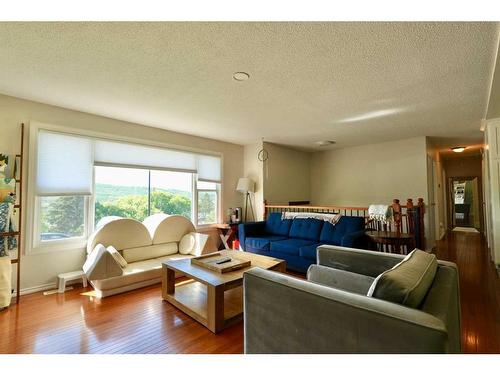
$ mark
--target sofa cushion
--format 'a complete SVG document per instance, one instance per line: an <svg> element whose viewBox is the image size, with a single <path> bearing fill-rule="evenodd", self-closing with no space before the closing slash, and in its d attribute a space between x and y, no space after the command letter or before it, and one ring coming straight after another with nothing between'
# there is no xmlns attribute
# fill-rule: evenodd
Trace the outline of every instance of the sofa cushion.
<svg viewBox="0 0 500 375"><path fill-rule="evenodd" d="M305 219L294 219L290 229L289 237L293 238L297 238L315 241L318 241L321 230L325 221L311 218Z"/></svg>
<svg viewBox="0 0 500 375"><path fill-rule="evenodd" d="M116 250L120 251L124 249L131 248L148 246L152 244L152 240L147 228L140 222L136 220L128 218L121 218L108 221L106 224L98 228L89 238L87 242L87 253L90 254L98 244L102 244L105 247L112 245Z"/></svg>
<svg viewBox="0 0 500 375"><path fill-rule="evenodd" d="M113 257L102 244L98 244L87 258L82 268L86 275L89 280L96 280L105 279L111 277L120 276L123 274L123 270L119 263Z"/></svg>
<svg viewBox="0 0 500 375"><path fill-rule="evenodd" d="M282 214L277 212L269 214L265 224L265 231L270 234L282 236L288 236L290 228L292 224L292 220L288 219L284 220L281 219Z"/></svg>
<svg viewBox="0 0 500 375"><path fill-rule="evenodd" d="M162 267L162 263L169 260L173 260L189 258L193 256L187 255L176 254L132 263L123 269L123 275L100 280L93 280L92 285L97 289L102 290L106 290L124 287L135 283L139 283L144 281L156 279L160 282Z"/></svg>
<svg viewBox="0 0 500 375"><path fill-rule="evenodd" d="M185 254L183 255L189 254L193 251L194 251L196 244L196 239L195 234L196 233L192 232L191 233L185 234L181 239L178 246L178 250L180 254Z"/></svg>
<svg viewBox="0 0 500 375"><path fill-rule="evenodd" d="M129 248L122 251L123 258L129 263L151 259L178 253L178 242L171 242L173 243L168 243L141 247Z"/></svg>
<svg viewBox="0 0 500 375"><path fill-rule="evenodd" d="M278 241L283 240L288 238L284 236L268 235L264 235L266 236L254 237L247 237L245 241L245 249L251 249L265 251L269 251L270 247L270 243L273 241Z"/></svg>
<svg viewBox="0 0 500 375"><path fill-rule="evenodd" d="M364 229L364 218L362 217L342 216L338 222L334 225L328 222L324 224L319 238L321 242L334 245L340 246L342 243L342 239L346 234L356 232Z"/></svg>
<svg viewBox="0 0 500 375"><path fill-rule="evenodd" d="M112 246L108 246L106 250L110 253L117 263L123 268L125 268L126 267L128 263L127 262L119 252Z"/></svg>
<svg viewBox="0 0 500 375"><path fill-rule="evenodd" d="M273 251L298 256L299 254L299 249L302 247L314 244L314 242L312 241L301 239L291 238L293 239L288 239L279 241L271 242L270 248L272 252Z"/></svg>
<svg viewBox="0 0 500 375"><path fill-rule="evenodd" d="M154 214L144 219L143 224L149 232L152 239L152 243L154 245L181 241L180 240L184 234L195 232L195 228L192 222L188 219L179 215L169 215L162 213Z"/></svg>
<svg viewBox="0 0 500 375"><path fill-rule="evenodd" d="M372 284L367 294L369 296L404 305L409 307L416 308L420 306L433 282L438 266L436 256L417 249L415 249L391 269L384 272L377 277Z"/></svg>
<svg viewBox="0 0 500 375"><path fill-rule="evenodd" d="M316 244L300 247L299 252L299 256L309 259L314 260L318 259L317 258L317 247L323 245L323 243L314 243Z"/></svg>

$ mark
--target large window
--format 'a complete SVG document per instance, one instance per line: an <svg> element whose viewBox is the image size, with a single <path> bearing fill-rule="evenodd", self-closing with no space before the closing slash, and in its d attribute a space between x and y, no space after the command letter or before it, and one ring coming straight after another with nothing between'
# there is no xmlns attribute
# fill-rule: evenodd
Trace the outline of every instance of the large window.
<svg viewBox="0 0 500 375"><path fill-rule="evenodd" d="M140 221L155 213L178 214L190 219L197 225L206 225L216 223L220 220L220 195L222 175L222 165L220 156L192 152L156 146L116 141L50 130L36 124L30 128L30 141L36 142L29 146L36 148L35 162L30 165L30 175L35 176L30 188L29 199L34 208L34 217L31 242L33 247L57 247L64 250L66 241L82 245L101 219L108 216L130 217Z"/></svg>
<svg viewBox="0 0 500 375"><path fill-rule="evenodd" d="M129 217L141 221L150 215L155 213L180 214L192 220L192 181L193 175L189 173L118 167L95 166L95 209L94 220L96 224L104 217L111 216Z"/></svg>

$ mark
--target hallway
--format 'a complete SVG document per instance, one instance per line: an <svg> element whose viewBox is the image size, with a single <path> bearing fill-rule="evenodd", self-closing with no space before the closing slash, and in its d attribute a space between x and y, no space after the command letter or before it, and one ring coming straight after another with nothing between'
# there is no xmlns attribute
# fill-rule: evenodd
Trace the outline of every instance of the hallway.
<svg viewBox="0 0 500 375"><path fill-rule="evenodd" d="M500 280L493 264L489 259L486 242L481 234L461 232L449 232L443 240L437 242L436 253L438 259L451 261L457 264L459 269L461 300L461 315L462 349L463 353L500 353Z"/></svg>

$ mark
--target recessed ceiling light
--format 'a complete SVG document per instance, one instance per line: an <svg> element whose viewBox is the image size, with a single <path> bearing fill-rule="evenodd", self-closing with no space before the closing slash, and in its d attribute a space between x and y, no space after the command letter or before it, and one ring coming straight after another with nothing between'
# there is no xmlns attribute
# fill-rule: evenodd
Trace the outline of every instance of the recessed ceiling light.
<svg viewBox="0 0 500 375"><path fill-rule="evenodd" d="M451 148L452 151L458 153L464 152L463 151L467 148L462 146L459 146Z"/></svg>
<svg viewBox="0 0 500 375"><path fill-rule="evenodd" d="M235 72L233 75L233 79L237 81L245 81L249 79L249 74L245 72Z"/></svg>
<svg viewBox="0 0 500 375"><path fill-rule="evenodd" d="M324 147L329 146L335 144L335 141L327 140L321 140L323 141L319 141L315 142L315 144L321 147Z"/></svg>

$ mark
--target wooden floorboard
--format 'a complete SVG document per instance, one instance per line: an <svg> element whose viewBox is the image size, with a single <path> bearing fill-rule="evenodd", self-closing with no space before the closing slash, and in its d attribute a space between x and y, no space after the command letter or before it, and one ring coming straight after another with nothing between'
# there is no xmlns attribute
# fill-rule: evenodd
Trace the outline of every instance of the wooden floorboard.
<svg viewBox="0 0 500 375"><path fill-rule="evenodd" d="M241 323L216 335L183 313L161 299L160 285L149 287L99 300L82 294L92 289L76 288L63 294L44 296L40 293L24 296L20 305L13 305L8 309L0 312L0 353L243 353L243 327Z"/></svg>
<svg viewBox="0 0 500 375"><path fill-rule="evenodd" d="M23 296L20 303L0 312L0 353L225 353L243 353L243 323L233 326L216 335L162 299L159 284L134 291L102 299L86 295L92 289L79 287L65 293L46 296L40 293ZM488 259L488 253L481 235L470 233L452 232L443 241L439 241L436 250L439 259L449 260L458 264L460 276L463 351L467 353L500 353L500 333L499 278L493 265Z"/></svg>
<svg viewBox="0 0 500 375"><path fill-rule="evenodd" d="M451 232L441 241L437 241L436 254L439 259L451 261L457 264L459 271L459 275L461 303L461 317L462 351L466 353L500 353L500 280L494 265L489 259L488 250L483 236L479 233Z"/></svg>

